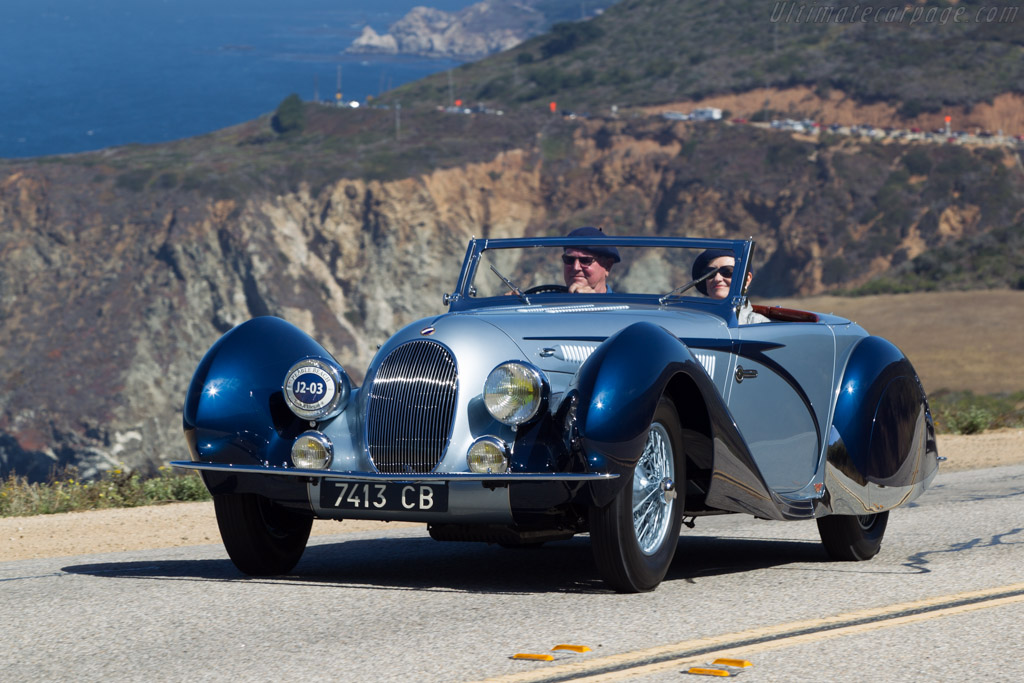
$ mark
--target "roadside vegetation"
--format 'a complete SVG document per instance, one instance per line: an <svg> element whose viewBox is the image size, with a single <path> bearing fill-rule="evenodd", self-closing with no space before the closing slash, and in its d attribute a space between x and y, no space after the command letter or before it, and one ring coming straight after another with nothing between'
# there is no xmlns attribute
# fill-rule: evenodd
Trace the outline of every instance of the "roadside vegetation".
<svg viewBox="0 0 1024 683"><path fill-rule="evenodd" d="M938 433L959 434L976 434L991 429L1024 427L1024 391L1019 391L1012 394L976 395L969 391L948 391L944 390L929 396L929 402Z"/></svg>
<svg viewBox="0 0 1024 683"><path fill-rule="evenodd" d="M12 474L0 481L0 517L22 516L150 505L176 502L209 500L210 496L199 475L194 472L180 473L162 466L155 476L147 477L125 470L113 470L94 480L82 480L76 468L70 467L53 473L46 483L31 483L24 477Z"/></svg>

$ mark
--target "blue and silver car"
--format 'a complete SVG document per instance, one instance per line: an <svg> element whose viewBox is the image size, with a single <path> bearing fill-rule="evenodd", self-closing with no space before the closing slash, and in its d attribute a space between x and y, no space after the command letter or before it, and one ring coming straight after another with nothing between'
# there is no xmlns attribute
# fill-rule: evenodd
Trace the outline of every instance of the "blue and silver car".
<svg viewBox="0 0 1024 683"><path fill-rule="evenodd" d="M185 399L183 423L191 459L173 465L198 470L212 494L224 546L237 568L248 575L287 574L301 558L314 518L422 521L434 539L534 546L588 532L598 573L610 587L626 593L653 590L664 577L676 551L684 518L736 512L774 520L815 520L826 551L835 560L868 560L879 551L890 510L918 497L937 473L937 451L928 401L912 365L895 345L836 315L754 305L759 323L743 324L751 307L744 290L754 249L753 241L654 237L603 237L622 256L609 273L610 292L571 294L564 287L562 253L595 246L593 238L471 239L454 290L443 297L449 312L414 322L400 330L378 350L358 388L329 351L281 318L257 317L229 331L203 356ZM706 297L691 267L708 249L733 254L735 271L727 298Z"/></svg>

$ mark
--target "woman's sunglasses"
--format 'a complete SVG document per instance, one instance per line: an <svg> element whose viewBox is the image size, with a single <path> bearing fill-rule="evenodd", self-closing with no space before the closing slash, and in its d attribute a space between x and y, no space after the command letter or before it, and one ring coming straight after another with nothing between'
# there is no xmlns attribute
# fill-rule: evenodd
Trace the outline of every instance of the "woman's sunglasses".
<svg viewBox="0 0 1024 683"><path fill-rule="evenodd" d="M589 267L595 262L596 258L591 256L571 256L564 253L561 258L564 264L572 266L577 259L582 267Z"/></svg>
<svg viewBox="0 0 1024 683"><path fill-rule="evenodd" d="M734 271L734 266L722 266L717 269L717 274L721 275L725 279L731 279ZM705 272L710 273L716 269L712 268ZM713 275L710 277L714 277Z"/></svg>

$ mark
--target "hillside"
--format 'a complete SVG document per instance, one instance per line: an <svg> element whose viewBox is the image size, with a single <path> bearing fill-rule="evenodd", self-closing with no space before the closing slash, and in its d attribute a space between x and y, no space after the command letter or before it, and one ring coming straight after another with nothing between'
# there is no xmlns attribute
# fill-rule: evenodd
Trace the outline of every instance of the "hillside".
<svg viewBox="0 0 1024 683"><path fill-rule="evenodd" d="M1024 34L1020 30L1019 3L1005 3L994 13L992 5L973 0L952 3L934 0L882 8L846 1L808 3L743 0L709 3L692 0L623 0L592 21L557 24L552 31L508 51L454 70L455 96L466 102L507 109L542 107L555 98L561 108L604 115L613 104L621 108L700 100L711 96L806 86L826 101L834 94L860 104L886 103L900 120L909 122L924 114L957 113L957 118L1005 93L1024 94ZM395 90L387 99L421 107L448 103L448 74L439 74ZM743 113L747 117L765 105Z"/></svg>
<svg viewBox="0 0 1024 683"><path fill-rule="evenodd" d="M622 116L561 117L527 105L503 115L450 113L411 105L405 94L402 108L343 109L302 102L239 126L189 140L42 159L0 160L0 464L0 477L12 470L42 480L54 466L76 465L85 476L116 467L145 470L184 455L179 412L189 377L205 350L230 327L258 314L284 317L318 338L359 381L377 345L405 323L444 311L441 295L450 288L468 238L562 233L581 224L600 225L612 233L756 238L755 299L843 292L1024 288L1024 172L1016 147L883 140L826 133L813 136L751 124L678 122L638 110ZM593 21L558 30L521 47L553 66L585 55L589 45L614 44L622 68L632 70L653 43L640 36L675 22L687 51L701 44L709 57L687 62L695 78L741 93L750 62L798 47L798 41L763 44L748 56L741 47L758 44L722 34L733 20L738 37L760 25L736 9L750 4L685 2L626 0ZM877 54L905 49L889 30L826 26L830 45L853 41L861 30L875 31ZM978 86L958 101L980 101L990 92L1013 93L1009 81L982 78L989 62L978 60L963 87ZM565 96L625 99L633 81L614 87L594 81L591 88L566 83ZM458 70L459 76L513 59L512 75L536 68L513 52ZM561 51L540 47L581 30L602 32ZM1001 36L977 44L978 51L1020 48ZM704 95L711 90L678 86L664 96ZM1004 63L1000 79L1017 72ZM941 78L965 78L953 68Z"/></svg>
<svg viewBox="0 0 1024 683"><path fill-rule="evenodd" d="M55 465L76 464L85 475L113 467L146 469L183 455L179 411L190 374L208 346L225 330L255 315L277 315L296 323L330 348L358 382L374 348L401 325L444 310L442 304L469 237L559 234L581 224L603 225L609 232L757 238L756 298L852 289L960 246L1019 239L1024 202L1024 177L1011 151L954 146L885 144L842 138L816 140L753 126L688 124L653 117L625 121L403 112L399 129L391 111L304 106L304 129L277 136L266 119L194 140L48 159L0 162L0 348L0 468L40 479ZM995 249L962 266L969 286L1006 286L1020 281L1020 253ZM933 261L938 276L951 264Z"/></svg>

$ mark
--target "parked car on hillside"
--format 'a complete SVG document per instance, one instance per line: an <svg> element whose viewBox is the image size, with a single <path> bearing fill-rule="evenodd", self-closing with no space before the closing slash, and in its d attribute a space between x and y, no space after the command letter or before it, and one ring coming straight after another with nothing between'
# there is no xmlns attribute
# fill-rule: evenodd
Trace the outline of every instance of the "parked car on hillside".
<svg viewBox="0 0 1024 683"><path fill-rule="evenodd" d="M611 588L626 592L652 590L662 581L677 549L683 518L734 512L772 520L815 520L827 554L834 560L867 560L879 551L890 510L917 498L937 473L937 452L928 401L912 365L896 346L835 315L755 305L770 322L742 325L737 315L747 304L741 287L755 251L752 241L648 237L602 238L622 255L609 276L614 293L570 295L563 284L563 250L594 248L594 238L471 239L454 290L443 298L449 311L408 324L379 349L358 388L331 353L294 325L273 317L256 318L227 332L201 359L185 398L183 424L191 459L173 465L200 471L213 497L223 542L233 563L247 575L289 573L303 555L313 518L421 521L435 540L537 545L589 532L597 572ZM700 294L690 266L707 249L726 249L736 258L729 297L715 300Z"/></svg>

